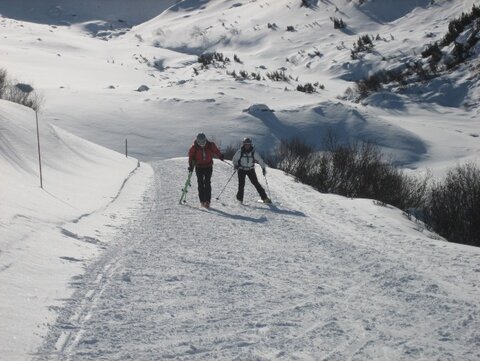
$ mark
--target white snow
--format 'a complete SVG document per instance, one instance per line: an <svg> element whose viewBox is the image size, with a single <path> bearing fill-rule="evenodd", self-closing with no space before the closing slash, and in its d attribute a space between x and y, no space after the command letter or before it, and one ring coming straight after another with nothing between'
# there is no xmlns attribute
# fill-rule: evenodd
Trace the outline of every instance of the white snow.
<svg viewBox="0 0 480 361"><path fill-rule="evenodd" d="M106 360L145 360L160 359L189 360L270 360L274 359L297 360L424 360L441 359L476 360L479 356L478 282L480 250L438 240L420 225L410 221L397 209L375 205L371 200L352 200L333 195L320 194L275 170L268 172L269 189L276 204L269 206L258 203L253 187L248 187L245 196L246 205L238 205L234 199L236 180L232 182L219 200L215 199L233 171L231 167L221 163L215 164L212 208L208 211L198 207L194 183L187 196L188 204L179 206L178 185L184 181L186 158L154 162L155 181L135 219L115 240L114 245L76 281L76 292L61 311L58 322L39 353L39 359Z"/></svg>
<svg viewBox="0 0 480 361"><path fill-rule="evenodd" d="M132 202L138 202L152 171L148 165L139 168L136 160L85 141L56 127L46 124L40 119L43 189L40 188L38 161L35 112L20 105L0 100L0 122L1 126L0 149L0 182L2 191L0 205L0 282L2 286L2 296L0 300L0 313L3 317L0 332L2 358L9 360L27 359L41 341L41 337L56 318L56 307L62 306L62 300L69 297L73 290L65 287L72 277L81 273L84 262L99 254L99 250L109 241L110 228L115 226L131 213L125 208ZM118 195L121 188L121 200L116 200L114 209L110 204Z"/></svg>
<svg viewBox="0 0 480 361"><path fill-rule="evenodd" d="M0 66L19 82L30 85L46 99L39 114L45 189L39 189L35 112L0 99L0 332L0 358L10 360L49 359L151 359L156 357L186 359L293 359L358 360L479 359L479 250L447 243L392 208L376 206L371 200L353 200L318 193L273 170L267 176L276 207L271 209L255 202L256 195L247 192L248 205L242 208L234 203L235 179L210 212L197 209L194 184L186 208L177 204L186 173L185 155L196 133L202 131L224 148L250 135L259 151L270 152L282 138L297 135L320 148L326 133L333 130L340 139L372 140L412 173L442 175L447 168L468 161L479 162L480 146L478 58L431 82L407 88L398 93L380 92L357 104L341 97L352 82L381 68L396 69L417 58L426 44L442 38L452 18L470 10L475 1L423 0L385 1L311 1L313 8L300 7L300 0L194 0L16 1L0 0ZM373 51L360 60L351 60L350 50L360 35L378 36ZM201 69L196 56L214 50L231 58L228 64ZM228 165L216 163L213 182L215 197L231 174ZM321 83L326 88L310 95L295 91L298 84ZM288 82L273 82L266 74L282 69L290 77ZM260 73L261 80L235 79L226 72ZM330 17L343 18L348 28L335 30ZM126 138L130 155L148 164L123 155Z"/></svg>

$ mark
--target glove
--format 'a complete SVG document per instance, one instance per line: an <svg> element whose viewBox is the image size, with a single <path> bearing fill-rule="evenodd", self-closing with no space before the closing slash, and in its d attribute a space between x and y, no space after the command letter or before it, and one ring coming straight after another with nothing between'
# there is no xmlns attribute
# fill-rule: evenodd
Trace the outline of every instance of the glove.
<svg viewBox="0 0 480 361"><path fill-rule="evenodd" d="M219 158L221 161L224 161L224 156L222 153Z"/></svg>
<svg viewBox="0 0 480 361"><path fill-rule="evenodd" d="M188 170L189 172L193 172L193 167L191 164L188 168Z"/></svg>
<svg viewBox="0 0 480 361"><path fill-rule="evenodd" d="M264 176L266 176L266 168L262 168L263 177Z"/></svg>
<svg viewBox="0 0 480 361"><path fill-rule="evenodd" d="M238 165L234 165L234 170L238 170L239 166Z"/></svg>

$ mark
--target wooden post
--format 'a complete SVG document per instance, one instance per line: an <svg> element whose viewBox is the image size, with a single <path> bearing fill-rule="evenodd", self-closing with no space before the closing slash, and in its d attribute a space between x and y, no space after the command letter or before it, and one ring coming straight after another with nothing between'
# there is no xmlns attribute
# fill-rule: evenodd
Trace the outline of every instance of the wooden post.
<svg viewBox="0 0 480 361"><path fill-rule="evenodd" d="M125 139L125 155L128 159L128 139Z"/></svg>
<svg viewBox="0 0 480 361"><path fill-rule="evenodd" d="M40 141L39 132L39 126L38 115L37 111L35 111L36 117L36 122L37 138L38 152L39 166L40 182L40 186L43 190L43 179L42 174L41 155Z"/></svg>

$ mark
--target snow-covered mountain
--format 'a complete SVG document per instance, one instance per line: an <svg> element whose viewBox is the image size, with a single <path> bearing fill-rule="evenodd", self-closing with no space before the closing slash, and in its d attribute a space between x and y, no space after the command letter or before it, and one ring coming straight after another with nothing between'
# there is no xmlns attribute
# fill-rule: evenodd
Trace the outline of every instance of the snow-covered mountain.
<svg viewBox="0 0 480 361"><path fill-rule="evenodd" d="M320 194L274 170L267 174L276 207L234 205L235 180L211 212L175 205L186 172L184 156L196 133L202 131L224 148L250 135L260 152L269 153L282 138L298 136L322 150L325 134L333 131L339 139L369 140L377 144L398 163L416 173L442 174L447 167L470 160L478 163L480 146L478 42L464 62L448 69L448 59L455 51L454 43L442 48L440 70L430 80L384 84L380 90L359 100L351 91L356 82L378 72L404 70L407 64L430 64L421 54L429 44L444 39L450 21L471 10L475 0L364 0L194 0L16 1L0 0L0 67L19 82L29 84L45 98L39 116L45 189L39 189L35 112L0 99L0 281L3 289L0 299L0 354L8 360L45 359L152 359L152 350L163 358L192 359L328 359L397 360L436 359L475 360L479 358L478 266L480 254L476 249L446 243L397 211L367 201ZM231 173L227 164L217 164L214 175L214 193L221 190ZM478 21L463 29L456 41L465 43L478 29ZM361 36L369 35L371 49L353 54ZM131 155L146 163L122 155L127 138ZM313 94L296 90L310 82ZM345 28L334 29L334 20L344 22ZM195 202L194 186L189 194L190 204Z"/></svg>
<svg viewBox="0 0 480 361"><path fill-rule="evenodd" d="M368 106L339 99L356 80L380 68L391 69L418 57L426 45L441 38L447 30L449 21L472 8L474 1L405 1L367 2L360 6L356 1L318 1L310 8L300 7L301 1L190 1L181 2L155 17L151 16L152 2L142 1L135 10L143 9L152 19L134 27L123 36L98 35L93 37L87 27L95 13L87 0L67 9L68 2L60 2L64 13L85 13L81 22L65 25L25 22L9 18L2 18L2 64L12 75L33 83L47 98L43 116L45 120L112 149L121 150L125 137L129 136L134 154L145 160L183 155L195 132L204 131L227 146L248 134L255 138L260 148L267 151L281 138L297 134L320 147L327 129L332 129L342 137L378 142L400 162L411 167L441 167L453 161L478 156L478 73L463 68L420 88L413 86L404 94L381 93L368 100ZM374 51L357 60L351 59L351 49L360 36L367 34L376 37ZM23 9L22 20L48 14L47 7L38 9L26 0L23 6L1 5L0 11L5 14ZM217 51L231 60L202 71L197 60L200 53ZM311 95L296 91L297 85L320 83L326 88ZM272 81L266 74L284 71L288 81ZM331 17L345 20L346 29L334 29ZM267 107L275 112L248 111L255 105ZM117 1L114 9L125 10L130 2ZM249 79L230 76L233 71L249 74ZM142 85L147 85L150 91L135 91ZM169 2L158 2L163 10ZM254 81L252 73L261 78ZM97 17L105 18L102 11ZM176 131L187 128L191 131Z"/></svg>

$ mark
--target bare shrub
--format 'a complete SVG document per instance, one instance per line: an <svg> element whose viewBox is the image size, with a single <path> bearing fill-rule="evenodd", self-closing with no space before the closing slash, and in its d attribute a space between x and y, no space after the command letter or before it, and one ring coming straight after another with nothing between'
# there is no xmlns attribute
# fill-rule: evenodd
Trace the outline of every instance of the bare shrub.
<svg viewBox="0 0 480 361"><path fill-rule="evenodd" d="M8 77L6 70L0 68L0 99L2 99L20 104L31 108L37 111L40 109L43 100L41 96L35 91L33 87L28 84L22 83L13 83Z"/></svg>
<svg viewBox="0 0 480 361"><path fill-rule="evenodd" d="M282 139L275 153L275 159L279 162L275 165L279 168L290 174L295 175L299 172L302 165L314 151L313 147L309 145L299 138L295 137L290 139Z"/></svg>
<svg viewBox="0 0 480 361"><path fill-rule="evenodd" d="M445 180L436 183L432 188L425 212L425 220L430 227L445 238L452 242L466 244L474 246L480 246L480 168L472 162L465 165L456 167L447 173Z"/></svg>
<svg viewBox="0 0 480 361"><path fill-rule="evenodd" d="M32 89L31 91L25 91L20 87L13 85L9 84L6 88L3 95L3 99L16 103L29 107L37 111L39 110L42 102L42 100L38 93Z"/></svg>
<svg viewBox="0 0 480 361"><path fill-rule="evenodd" d="M349 197L376 199L380 202L390 204L404 210L411 208L419 208L423 206L426 195L428 179L419 179L408 176L390 162L385 161L383 155L377 146L367 142L342 144L338 143L334 136L330 135L326 141L326 152L315 152L313 148L298 138L282 141L276 152L277 167L294 176L301 182L312 186L321 192L338 194Z"/></svg>
<svg viewBox="0 0 480 361"><path fill-rule="evenodd" d="M228 145L225 149L222 149L222 153L224 156L226 160L232 160L237 150L241 148L242 144L243 143L239 142L236 144L232 144Z"/></svg>
<svg viewBox="0 0 480 361"><path fill-rule="evenodd" d="M8 82L7 84L8 79L7 78L7 74L6 70L2 69L0 69L0 98L3 98L5 90L7 87Z"/></svg>

